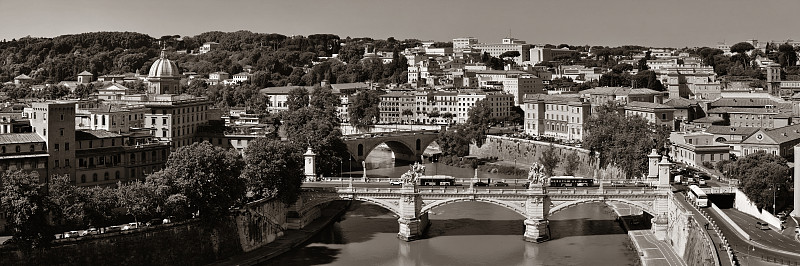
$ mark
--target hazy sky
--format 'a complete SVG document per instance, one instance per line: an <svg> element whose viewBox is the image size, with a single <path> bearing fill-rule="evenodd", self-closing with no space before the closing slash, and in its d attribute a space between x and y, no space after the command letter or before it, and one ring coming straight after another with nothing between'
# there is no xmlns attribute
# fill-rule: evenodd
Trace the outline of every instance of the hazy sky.
<svg viewBox="0 0 800 266"><path fill-rule="evenodd" d="M398 39L413 38L424 40L448 41L458 37L474 36L481 42L498 42L507 35L532 43L609 45L636 44L661 47L708 46L724 41L730 44L747 39L771 40L800 39L797 20L800 1L796 0L502 0L292 0L285 1L265 0L203 0L181 1L159 0L0 0L0 38L9 39L27 36L44 37L95 31L132 31L144 33L157 38L163 35L191 36L213 30L225 31L248 30L255 32L305 35L317 33L330 33L345 37L368 37L384 39L391 36Z"/></svg>

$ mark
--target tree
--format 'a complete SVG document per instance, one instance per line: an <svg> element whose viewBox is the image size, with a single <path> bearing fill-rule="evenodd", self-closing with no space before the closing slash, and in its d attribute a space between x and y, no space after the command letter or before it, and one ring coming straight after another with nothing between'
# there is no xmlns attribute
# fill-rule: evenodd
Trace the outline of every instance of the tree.
<svg viewBox="0 0 800 266"><path fill-rule="evenodd" d="M745 42L740 42L735 44L730 47L730 51L733 53L739 53L739 54L747 52L756 48L751 43Z"/></svg>
<svg viewBox="0 0 800 266"><path fill-rule="evenodd" d="M52 204L53 222L65 228L75 228L84 226L86 220L84 201L86 200L83 192L83 188L72 185L70 179L67 175L59 176L57 175L52 177L48 185L48 194L49 200Z"/></svg>
<svg viewBox="0 0 800 266"><path fill-rule="evenodd" d="M469 147L471 142L470 137L473 133L464 125L455 125L447 130L439 133L439 137L436 141L439 145L443 154L449 156L456 156L460 157L469 155Z"/></svg>
<svg viewBox="0 0 800 266"><path fill-rule="evenodd" d="M560 161L560 159L558 155L555 147L551 144L549 147L542 152L542 156L539 159L539 163L543 165L545 169L545 174L548 176L553 176L555 168L556 168Z"/></svg>
<svg viewBox="0 0 800 266"><path fill-rule="evenodd" d="M304 107L308 106L310 101L308 91L303 87L298 87L290 90L288 94L286 103L289 111L294 111Z"/></svg>
<svg viewBox="0 0 800 266"><path fill-rule="evenodd" d="M259 138L254 141L250 142L244 153L245 157L246 167L243 174L247 181L248 189L256 194L265 196L274 195L287 205L295 202L299 196L300 188L303 178L303 168L304 166L302 154L304 150L291 143L278 140L263 138Z"/></svg>
<svg viewBox="0 0 800 266"><path fill-rule="evenodd" d="M190 213L198 213L203 220L212 221L227 214L229 208L238 204L245 194L246 190L245 180L241 177L241 173L244 168L244 162L240 154L234 150L226 150L222 148L213 146L209 142L205 141L180 148L176 151L171 153L164 168L155 174L147 177L147 182L152 182L156 186L162 187L162 195L170 195L167 197L184 197Z"/></svg>
<svg viewBox="0 0 800 266"><path fill-rule="evenodd" d="M135 222L144 220L153 216L161 211L158 207L156 193L155 184L151 182L144 182L139 180L128 183L124 183L118 182L116 190L117 202L119 206L126 209L126 214L133 216Z"/></svg>
<svg viewBox="0 0 800 266"><path fill-rule="evenodd" d="M406 117L410 117L414 115L414 112L410 109L403 109L401 113L402 116Z"/></svg>
<svg viewBox="0 0 800 266"><path fill-rule="evenodd" d="M502 58L515 57L519 57L521 55L519 51L507 51L505 52L501 53L499 57Z"/></svg>
<svg viewBox="0 0 800 266"><path fill-rule="evenodd" d="M596 114L588 119L585 126L587 130L584 140L584 146L594 153L599 153L600 163L602 167L613 165L622 169L627 177L640 177L647 171L647 154L653 149L663 149L668 140L669 132L668 128L649 123L644 119L638 116L627 116L619 112L616 104L611 103L598 106Z"/></svg>
<svg viewBox="0 0 800 266"><path fill-rule="evenodd" d="M565 174L570 176L574 174L575 170L577 170L580 165L580 159L577 153L576 152L572 152L565 158L564 165Z"/></svg>
<svg viewBox="0 0 800 266"><path fill-rule="evenodd" d="M781 44L778 48L779 53L778 60L779 64L783 67L788 67L795 66L798 59L797 53L792 45L788 44Z"/></svg>
<svg viewBox="0 0 800 266"><path fill-rule="evenodd" d="M379 118L380 108L379 110L380 98L376 91L368 90L370 91L364 91L357 93L348 108L349 118L350 124L358 128L365 128L378 122Z"/></svg>
<svg viewBox="0 0 800 266"><path fill-rule="evenodd" d="M34 172L29 174L20 170L14 171L7 170L2 177L2 194L0 194L0 210L2 210L12 233L12 237L11 241L22 248L37 248L45 246L54 239L54 231L47 221L47 217L50 210L50 204L47 198L47 190L44 185L37 182L39 176Z"/></svg>
<svg viewBox="0 0 800 266"><path fill-rule="evenodd" d="M774 194L779 198L784 200L776 203L778 209L782 209L787 204L784 204L790 196L788 192L791 186L790 182L790 170L785 159L779 156L766 153L767 152L757 152L735 160L730 168L728 177L738 179L743 193L761 209L772 209L773 199L773 189L777 189ZM775 214L775 209L771 211Z"/></svg>
<svg viewBox="0 0 800 266"><path fill-rule="evenodd" d="M468 118L466 122L467 129L471 132L469 135L478 147L482 146L485 137L485 133L489 128L490 124L492 121L492 110L490 104L486 99L476 101L473 107L468 110Z"/></svg>

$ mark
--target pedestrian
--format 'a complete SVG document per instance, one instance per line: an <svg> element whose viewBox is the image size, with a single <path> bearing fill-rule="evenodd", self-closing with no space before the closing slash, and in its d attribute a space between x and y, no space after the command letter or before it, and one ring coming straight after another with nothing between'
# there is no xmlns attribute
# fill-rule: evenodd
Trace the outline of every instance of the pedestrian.
<svg viewBox="0 0 800 266"><path fill-rule="evenodd" d="M705 229L708 230L709 224L707 221L705 224Z"/></svg>

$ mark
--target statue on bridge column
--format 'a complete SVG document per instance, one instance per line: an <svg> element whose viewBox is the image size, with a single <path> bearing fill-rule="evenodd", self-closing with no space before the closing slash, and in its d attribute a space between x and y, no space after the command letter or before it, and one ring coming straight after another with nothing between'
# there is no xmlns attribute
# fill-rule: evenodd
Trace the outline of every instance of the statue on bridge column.
<svg viewBox="0 0 800 266"><path fill-rule="evenodd" d="M425 170L425 166L421 164L417 163L415 163L409 167L412 168L401 176L401 180L404 184L415 185L418 178L424 175Z"/></svg>
<svg viewBox="0 0 800 266"><path fill-rule="evenodd" d="M533 163L529 170L528 177L528 181L530 182L529 189L535 186L546 186L548 182L547 177L545 173L545 167L538 163Z"/></svg>

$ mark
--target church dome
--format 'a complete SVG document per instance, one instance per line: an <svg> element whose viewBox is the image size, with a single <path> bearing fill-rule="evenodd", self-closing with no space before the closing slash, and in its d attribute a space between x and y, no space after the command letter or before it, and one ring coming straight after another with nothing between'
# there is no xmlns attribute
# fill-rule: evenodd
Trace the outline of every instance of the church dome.
<svg viewBox="0 0 800 266"><path fill-rule="evenodd" d="M168 77L166 78L175 77L179 77L180 73L176 63L170 60L165 57L165 52L163 49L161 52L160 58L153 63L149 71L148 78L161 78Z"/></svg>

